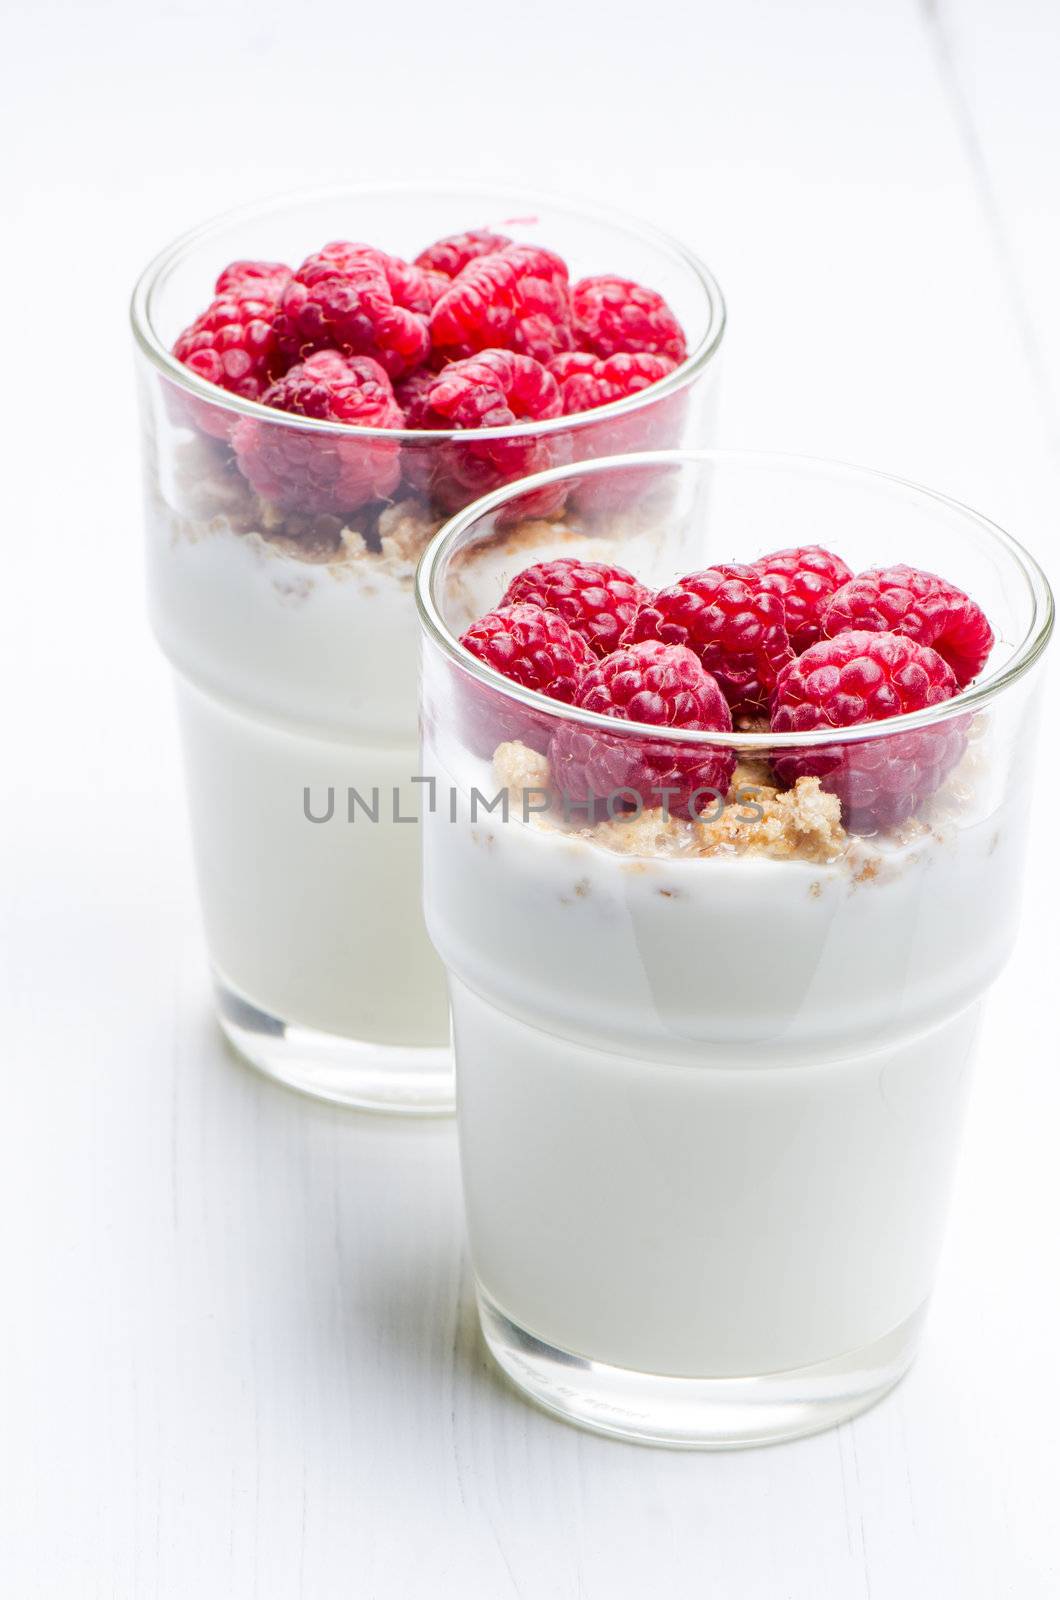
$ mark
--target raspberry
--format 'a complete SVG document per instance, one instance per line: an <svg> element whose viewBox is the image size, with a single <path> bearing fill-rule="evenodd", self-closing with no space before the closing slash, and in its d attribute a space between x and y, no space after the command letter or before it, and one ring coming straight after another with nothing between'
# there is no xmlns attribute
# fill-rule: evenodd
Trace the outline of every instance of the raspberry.
<svg viewBox="0 0 1060 1600"><path fill-rule="evenodd" d="M631 791L646 808L666 804L672 813L682 810L691 817L726 794L735 764L732 751L695 745L617 735L613 738L569 721L560 726L552 737L549 753L555 787L572 802L611 798L630 800L622 791ZM647 641L618 649L598 662L584 675L574 695L574 706L620 720L695 731L731 731L731 714L718 684L687 647Z"/></svg>
<svg viewBox="0 0 1060 1600"><path fill-rule="evenodd" d="M232 437L239 466L255 490L264 498L285 509L309 513L350 513L371 500L391 495L399 480L399 443L355 437L339 438L253 418L242 418ZM367 356L346 358L333 351L322 351L297 365L264 392L262 403L295 415L382 429L402 427L403 417L386 374L379 364Z"/></svg>
<svg viewBox="0 0 1060 1600"><path fill-rule="evenodd" d="M292 275L291 268L282 263L252 260L238 260L231 263L220 273L215 285L215 295L219 297L228 295L237 298L267 298L277 303Z"/></svg>
<svg viewBox="0 0 1060 1600"><path fill-rule="evenodd" d="M786 624L795 654L800 654L822 637L822 616L836 590L853 576L846 564L837 556L817 545L779 550L759 558L750 564L763 576L763 587L780 596L784 605Z"/></svg>
<svg viewBox="0 0 1060 1600"><path fill-rule="evenodd" d="M663 356L621 353L605 360L586 352L569 352L554 358L548 365L560 386L565 415L586 413L654 386L674 369L674 362ZM687 398L681 391L656 397L625 413L584 423L572 430L571 442L574 459L583 460L670 448L682 442ZM614 475L584 477L571 486L570 502L579 512L598 518L628 511L630 505L657 489L666 476L665 469L644 467Z"/></svg>
<svg viewBox="0 0 1060 1600"><path fill-rule="evenodd" d="M505 350L488 350L475 357L453 363L435 376L427 391L411 401L406 417L409 428L462 430L516 426L520 422L558 417L561 403L557 385L547 370L532 358ZM463 443L452 441L422 451L410 444L407 456L408 477L421 488L427 489L440 509L454 512L489 490L554 464L555 450L548 438L522 437ZM520 515L544 515L562 505L562 495L550 490L531 497L535 505L521 504Z"/></svg>
<svg viewBox="0 0 1060 1600"><path fill-rule="evenodd" d="M762 575L749 565L721 565L687 576L650 598L638 611L626 636L627 643L651 639L690 646L708 672L716 677L734 715L759 715L767 711L778 673L792 658L781 597L766 588Z"/></svg>
<svg viewBox="0 0 1060 1600"><path fill-rule="evenodd" d="M173 350L178 359L200 377L243 398L256 401L282 369L273 324L279 301L292 273L283 263L241 260L230 263L217 277L214 302L178 337ZM197 399L188 403L192 419L206 432L226 440L235 422L231 415L218 407Z"/></svg>
<svg viewBox="0 0 1060 1600"><path fill-rule="evenodd" d="M427 368L419 368L393 381L393 390L398 403L402 410L407 413L418 400L422 399L436 380L437 374Z"/></svg>
<svg viewBox="0 0 1060 1600"><path fill-rule="evenodd" d="M567 352L553 358L548 368L559 384L565 415L588 411L611 403L643 390L657 382L674 369L674 362L668 358L646 353L619 353L605 360L586 352Z"/></svg>
<svg viewBox="0 0 1060 1600"><path fill-rule="evenodd" d="M302 263L285 289L275 326L279 348L288 359L299 360L316 351L332 348L344 355L370 355L393 377L422 364L429 354L430 342L427 319L431 302L430 288L421 270L371 247L338 241L328 245Z"/></svg>
<svg viewBox="0 0 1060 1600"><path fill-rule="evenodd" d="M563 703L570 703L584 675L595 660L588 645L561 616L532 604L504 604L481 618L464 633L460 642L472 655L512 681ZM499 744L516 739L542 752L547 748L549 733L548 719L516 705L497 691L476 684L471 687L471 698L464 726L469 742L478 753L491 756Z"/></svg>
<svg viewBox="0 0 1060 1600"><path fill-rule="evenodd" d="M786 667L778 679L770 727L777 733L806 732L819 728L850 727L883 720L938 704L957 694L957 681L950 667L935 650L893 632L855 630L820 641ZM929 727L851 744L841 749L827 746L800 749L773 757L779 782L789 787L801 776L818 776L825 789L841 797L847 828L865 833L906 820L937 788L964 750L966 717Z"/></svg>
<svg viewBox="0 0 1060 1600"><path fill-rule="evenodd" d="M245 280L219 297L177 338L172 352L184 365L202 379L245 399L258 401L276 373L279 358L273 323L279 289L270 297L264 284L260 295L251 293L249 282ZM233 425L232 414L197 398L188 404L192 419L206 432L221 439L227 438Z"/></svg>
<svg viewBox="0 0 1060 1600"><path fill-rule="evenodd" d="M415 259L415 265L425 271L443 274L447 278L453 278L472 260L485 255L497 253L512 243L511 238L483 229L456 234L442 238L423 250Z"/></svg>
<svg viewBox="0 0 1060 1600"><path fill-rule="evenodd" d="M545 368L532 358L501 349L489 349L472 358L456 362L434 375L427 391L416 404L410 426L452 429L506 426L518 420L544 420L560 415L560 402L557 384Z"/></svg>
<svg viewBox="0 0 1060 1600"><path fill-rule="evenodd" d="M309 257L298 270L296 276L310 286L336 276L357 273L365 269L375 269L382 272L395 303L421 315L426 315L430 308L431 299L426 274L416 266L373 246L345 241L334 241Z"/></svg>
<svg viewBox="0 0 1060 1600"><path fill-rule="evenodd" d="M629 573L618 566L561 558L527 567L509 583L502 604L527 602L562 615L572 628L586 640L596 656L602 657L616 649L637 608L649 598L649 591Z"/></svg>
<svg viewBox="0 0 1060 1600"><path fill-rule="evenodd" d="M480 660L514 682L569 704L587 668L593 664L592 654L585 642L563 618L533 603L503 604L473 624L460 639L461 644Z"/></svg>
<svg viewBox="0 0 1060 1600"><path fill-rule="evenodd" d="M452 280L444 274L434 269L421 269L427 297L429 311L433 308L447 291Z"/></svg>
<svg viewBox="0 0 1060 1600"><path fill-rule="evenodd" d="M959 688L965 687L982 670L994 642L993 631L983 611L959 589L936 575L900 563L889 568L867 571L845 583L836 593L823 615L823 632L830 637L852 629L894 632L934 649L953 670Z"/></svg>
<svg viewBox="0 0 1060 1600"><path fill-rule="evenodd" d="M431 311L430 330L434 364L462 359L487 349L509 349L545 363L555 355L573 347L568 276L565 264L554 253L539 247L512 244L495 253L473 258L459 273Z"/></svg>
<svg viewBox="0 0 1060 1600"><path fill-rule="evenodd" d="M686 341L681 325L661 295L628 279L612 275L583 278L570 290L576 348L606 359L618 353L647 352L680 363L686 356Z"/></svg>
<svg viewBox="0 0 1060 1600"><path fill-rule="evenodd" d="M426 317L444 286L437 282L438 274L429 274L413 264L381 251L362 246L367 258L376 257L381 264L395 303Z"/></svg>

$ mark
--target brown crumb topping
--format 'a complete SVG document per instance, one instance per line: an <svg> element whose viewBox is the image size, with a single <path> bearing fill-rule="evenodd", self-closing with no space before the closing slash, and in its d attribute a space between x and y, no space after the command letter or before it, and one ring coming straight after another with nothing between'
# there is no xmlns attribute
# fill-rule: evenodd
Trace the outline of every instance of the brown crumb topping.
<svg viewBox="0 0 1060 1600"><path fill-rule="evenodd" d="M415 496L343 516L286 511L257 495L243 477L230 450L219 442L200 435L178 447L172 504L162 506L173 517L174 533L194 540L209 534L234 534L308 566L330 566L336 574L365 561L410 582L421 552L443 523Z"/></svg>
<svg viewBox="0 0 1060 1600"><path fill-rule="evenodd" d="M501 744L494 753L493 762L494 775L499 786L507 788L512 799L521 798L526 791L548 791L550 784L550 766L547 756L534 750L517 740Z"/></svg>
<svg viewBox="0 0 1060 1600"><path fill-rule="evenodd" d="M222 522L232 533L243 534L250 532L260 519L258 500L238 469L234 458L219 442L196 434L193 439L178 445L174 453L174 510L191 533L200 528L208 531L212 524Z"/></svg>
<svg viewBox="0 0 1060 1600"><path fill-rule="evenodd" d="M280 511L268 502L258 501L259 513L256 531L271 544L295 558L311 563L324 564L335 561L343 548L343 540L351 528L350 520L331 515L322 514L312 516Z"/></svg>
<svg viewBox="0 0 1060 1600"><path fill-rule="evenodd" d="M580 836L616 853L640 857L664 856L671 857L694 854L692 827L688 822L667 814L662 808L651 808L625 819L619 818L599 822L593 827L578 830Z"/></svg>
<svg viewBox="0 0 1060 1600"><path fill-rule="evenodd" d="M760 764L741 762L736 768L725 806L718 815L706 814L694 823L679 813L674 815L659 807L569 830L572 835L627 857L697 858L746 855L828 864L842 855L851 841L842 825L840 799L822 789L818 778L801 777L789 791L761 781ZM541 796L550 791L550 766L546 756L516 741L499 745L493 763L496 782L510 791L512 815L518 817L521 797L530 790ZM561 807L557 796L549 813L531 811L529 820L552 827L560 826Z"/></svg>
<svg viewBox="0 0 1060 1600"><path fill-rule="evenodd" d="M422 503L410 498L387 506L379 515L375 530L380 554L394 562L417 563L423 550L442 525L441 521L430 516Z"/></svg>
<svg viewBox="0 0 1060 1600"><path fill-rule="evenodd" d="M749 785L731 789L729 802L717 819L696 823L697 854L746 853L780 859L796 859L821 863L836 860L849 842L841 820L841 804L837 796L824 791L817 777L799 777L791 790L780 790L768 785Z"/></svg>

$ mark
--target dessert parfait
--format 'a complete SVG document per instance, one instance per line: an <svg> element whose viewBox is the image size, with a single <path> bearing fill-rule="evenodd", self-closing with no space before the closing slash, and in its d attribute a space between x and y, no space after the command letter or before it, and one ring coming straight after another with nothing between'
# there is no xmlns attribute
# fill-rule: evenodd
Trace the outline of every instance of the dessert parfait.
<svg viewBox="0 0 1060 1600"><path fill-rule="evenodd" d="M710 274L682 247L637 225L525 196L472 191L352 190L239 212L176 243L149 268L135 294L146 461L148 574L153 625L176 673L200 890L223 1027L246 1057L286 1082L330 1098L380 1108L439 1111L453 1103L448 1008L442 969L423 931L419 886L421 779L418 766L414 573L419 555L444 519L484 492L555 464L709 438L723 306ZM670 524L641 510L650 482L616 507L569 482L512 502L494 560L513 569L530 559L669 539Z"/></svg>
<svg viewBox="0 0 1060 1600"><path fill-rule="evenodd" d="M704 454L594 463L584 479L618 502L624 479L654 473L675 527L673 545L642 566L576 557L530 561L500 587L493 562L506 504L498 494L453 521L421 564L420 601L425 628L424 767L438 782L424 833L428 930L448 970L455 1030L459 1126L469 1234L486 1340L506 1372L550 1410L605 1432L676 1445L750 1444L809 1432L857 1412L886 1392L911 1362L933 1281L982 999L1012 945L1022 868L1038 660L1051 629L1051 597L1036 564L1000 531L955 503L877 475L805 462ZM674 569L669 552L694 546L699 560Z"/></svg>

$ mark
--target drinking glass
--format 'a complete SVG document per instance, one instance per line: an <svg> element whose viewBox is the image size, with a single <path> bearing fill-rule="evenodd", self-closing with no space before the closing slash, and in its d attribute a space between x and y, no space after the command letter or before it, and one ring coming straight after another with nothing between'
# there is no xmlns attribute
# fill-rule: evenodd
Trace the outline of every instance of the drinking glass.
<svg viewBox="0 0 1060 1600"><path fill-rule="evenodd" d="M447 969L454 1021L459 1135L469 1236L484 1335L501 1368L547 1410L601 1432L678 1447L750 1445L812 1432L864 1410L899 1380L913 1358L932 1287L983 1001L1014 943L1023 867L1041 658L1052 628L1052 597L1038 564L999 528L951 499L877 473L795 458L669 451L566 468L491 495L452 520L423 556L417 586L423 633L424 769L436 782L424 828L427 929ZM825 544L857 571L904 561L943 574L983 606L997 638L983 673L953 699L888 721L783 735L753 724L722 735L628 723L534 694L497 674L458 643L470 619L500 598L492 551L512 496L578 480L632 513L605 548L652 588L696 567L755 558L779 546ZM665 773L701 771L709 803L682 815L663 804ZM658 797L643 798L644 774L658 774Z"/></svg>
<svg viewBox="0 0 1060 1600"><path fill-rule="evenodd" d="M138 351L146 494L147 575L153 628L174 669L200 896L221 1025L241 1055L277 1080L323 1098L381 1110L434 1113L452 1110L452 1064L444 974L423 928L421 909L414 570L421 551L445 518L485 489L553 463L670 443L710 441L724 309L708 270L684 246L634 221L538 196L480 188L355 187L280 200L233 212L176 240L147 268L135 292L132 315ZM585 415L461 433L355 427L271 410L206 383L170 354L175 338L207 304L217 272L235 258L298 261L333 238L366 240L408 259L438 236L485 224L560 252L574 276L618 272L664 293L688 333L689 357L653 388ZM507 534L558 553L579 549L606 508L562 489L514 506ZM334 508L336 480L359 504ZM268 473L278 462L288 476L274 487Z"/></svg>

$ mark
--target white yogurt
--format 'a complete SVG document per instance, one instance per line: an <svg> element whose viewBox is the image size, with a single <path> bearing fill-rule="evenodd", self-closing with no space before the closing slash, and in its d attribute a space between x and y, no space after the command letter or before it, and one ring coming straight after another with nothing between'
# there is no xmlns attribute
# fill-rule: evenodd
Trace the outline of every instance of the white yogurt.
<svg viewBox="0 0 1060 1600"><path fill-rule="evenodd" d="M993 813L903 847L825 864L748 857L636 858L558 831L484 815L473 825L465 810L456 826L440 811L426 825L425 894L430 933L450 972L458 1071L458 1111L469 1229L476 1274L489 1296L519 1327L560 1349L625 1368L672 1376L720 1377L785 1372L863 1348L916 1313L931 1290L982 994L1006 956L1013 934L1023 841L1021 820Z"/></svg>
<svg viewBox="0 0 1060 1600"><path fill-rule="evenodd" d="M180 681L178 691L193 838L208 946L215 970L240 997L285 1022L362 1041L391 1045L436 1046L448 1039L448 1012L443 974L423 927L420 899L419 791L409 780L419 769L415 744L344 743L307 736L243 714ZM378 820L348 796L352 787Z"/></svg>
<svg viewBox="0 0 1060 1600"><path fill-rule="evenodd" d="M420 901L420 829L415 823L395 820L394 789L400 790L398 817L414 817L419 791L410 781L420 771L417 735L417 631L412 589L414 554L371 555L325 564L306 563L254 533L238 534L221 519L209 525L178 522L160 509L149 535L149 581L155 630L178 674L178 695L200 891L212 965L238 996L283 1022L364 1041L398 1045L443 1046L450 1033L443 970L424 933ZM372 823L357 805L348 821L348 793L352 787L370 804L378 793L378 820ZM311 814L331 818L319 824L306 817L306 790Z"/></svg>
<svg viewBox="0 0 1060 1600"><path fill-rule="evenodd" d="M420 891L420 828L394 820L393 792L400 788L399 815L416 816L421 791L410 781L420 770L417 728L418 627L412 590L416 561L430 529L397 527L375 552L352 529L337 559L313 563L255 530L260 506L241 481L225 474L217 449L198 440L188 445L164 494L149 503L148 574L154 630L176 670L200 893L213 965L228 985L262 1012L304 1027L378 1043L437 1046L448 1040L448 1011L443 971L424 931ZM566 555L647 563L669 534L658 524L627 539L603 539L562 524L533 522L503 532L467 574L463 596L468 622L497 603L509 579L531 562ZM345 821L349 788L367 797L379 792L379 821ZM335 815L326 825L307 822L302 799L308 786L317 815L334 791Z"/></svg>

